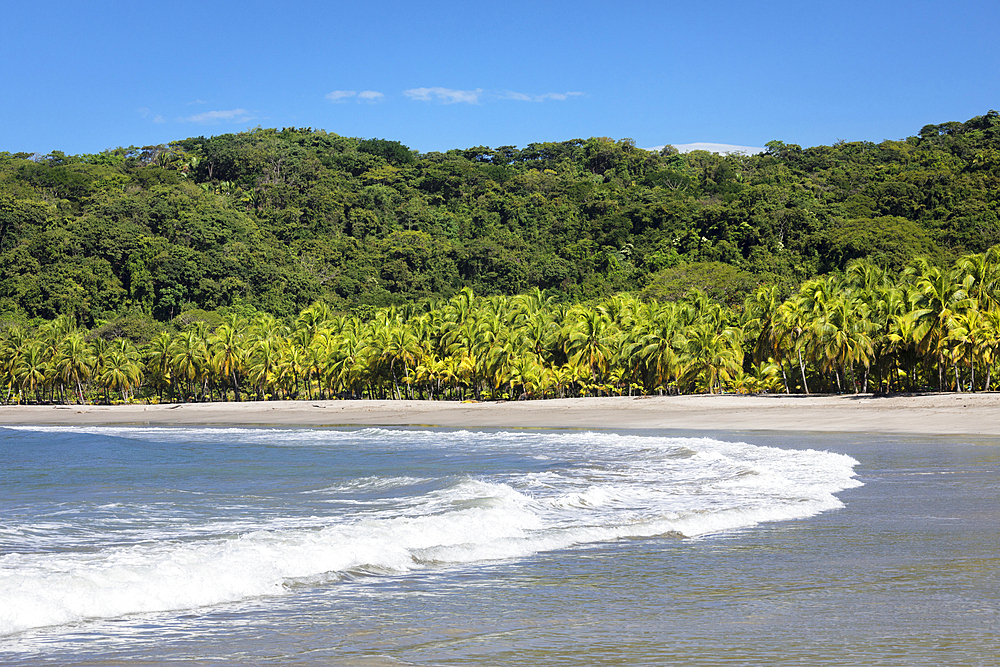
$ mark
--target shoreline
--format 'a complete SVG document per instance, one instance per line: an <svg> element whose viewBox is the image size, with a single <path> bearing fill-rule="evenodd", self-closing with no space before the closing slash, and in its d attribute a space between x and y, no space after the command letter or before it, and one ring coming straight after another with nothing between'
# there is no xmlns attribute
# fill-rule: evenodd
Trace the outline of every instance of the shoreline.
<svg viewBox="0 0 1000 667"><path fill-rule="evenodd" d="M153 405L82 405L0 406L0 425L299 426L410 426L468 428L565 428L833 432L928 435L965 435L1000 436L1000 393L942 393L877 397L870 395L700 395L550 399L541 401L464 403L439 401L314 400L225 403L173 403Z"/></svg>

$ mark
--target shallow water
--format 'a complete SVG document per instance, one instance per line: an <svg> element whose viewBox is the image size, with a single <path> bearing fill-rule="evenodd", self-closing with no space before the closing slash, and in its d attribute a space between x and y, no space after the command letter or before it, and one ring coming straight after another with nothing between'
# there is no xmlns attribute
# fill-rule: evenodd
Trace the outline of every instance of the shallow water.
<svg viewBox="0 0 1000 667"><path fill-rule="evenodd" d="M616 433L516 431L511 433L397 429L265 429L38 428L0 430L0 664L202 663L328 665L684 665L767 664L824 665L988 665L1000 651L1000 564L996 552L1000 528L1000 446L995 442L818 435Z"/></svg>

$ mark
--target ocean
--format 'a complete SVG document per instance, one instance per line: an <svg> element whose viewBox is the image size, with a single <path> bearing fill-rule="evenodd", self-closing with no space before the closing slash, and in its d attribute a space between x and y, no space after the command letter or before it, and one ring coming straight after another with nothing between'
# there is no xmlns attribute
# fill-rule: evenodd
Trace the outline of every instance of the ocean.
<svg viewBox="0 0 1000 667"><path fill-rule="evenodd" d="M808 433L335 428L0 427L0 664L9 665L461 665L996 665L1000 649L1000 441Z"/></svg>

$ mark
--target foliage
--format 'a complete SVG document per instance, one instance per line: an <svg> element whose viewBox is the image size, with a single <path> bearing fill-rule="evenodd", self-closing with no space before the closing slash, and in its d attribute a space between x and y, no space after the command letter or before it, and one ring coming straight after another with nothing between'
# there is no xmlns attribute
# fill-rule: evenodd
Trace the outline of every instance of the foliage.
<svg viewBox="0 0 1000 667"><path fill-rule="evenodd" d="M694 262L663 270L652 277L649 284L641 293L644 298L650 299L676 301L695 292L703 293L712 299L731 306L743 302L757 286L759 282L754 274L720 262Z"/></svg>
<svg viewBox="0 0 1000 667"><path fill-rule="evenodd" d="M660 302L622 293L584 304L568 305L537 289L517 296L480 296L464 287L447 300L385 308L358 315L339 314L322 301L314 303L287 320L239 306L224 314L198 310L184 311L169 326L154 330L155 322L134 314L86 332L67 315L32 326L10 322L0 330L0 387L5 402L115 402L139 400L215 400L323 398L526 399L573 396L705 392L843 392L995 389L1000 351L1000 245L985 253L968 255L946 268L919 259L899 272L889 272L868 261L854 262L844 275L807 280L787 299L776 285L756 288L742 303L729 307L694 289L677 300Z"/></svg>
<svg viewBox="0 0 1000 667"><path fill-rule="evenodd" d="M467 285L482 294L512 294L539 287L569 302L645 288L647 297L678 299L690 285L732 304L758 284L797 284L820 273L841 271L858 258L898 271L917 255L945 264L1000 242L1000 121L993 111L967 121L924 126L919 135L902 141L846 142L809 148L773 141L765 154L753 156L643 151L627 139L596 138L420 154L391 139L353 139L311 128L255 129L242 133L184 139L168 145L120 148L93 155L0 153L0 310L48 320L66 314L87 327L138 311L165 322L190 309L214 310L242 303L288 318L318 299L346 311L448 297Z"/></svg>
<svg viewBox="0 0 1000 667"><path fill-rule="evenodd" d="M991 387L996 354L998 251L1000 238L1000 118L994 111L967 121L929 125L902 141L850 142L807 148L775 141L759 156L643 151L628 139L593 138L420 154L393 140L344 137L311 128L264 129L86 155L0 153L0 374L5 400L132 400L138 396L195 400L212 397L329 396L521 397L668 391L830 391Z"/></svg>

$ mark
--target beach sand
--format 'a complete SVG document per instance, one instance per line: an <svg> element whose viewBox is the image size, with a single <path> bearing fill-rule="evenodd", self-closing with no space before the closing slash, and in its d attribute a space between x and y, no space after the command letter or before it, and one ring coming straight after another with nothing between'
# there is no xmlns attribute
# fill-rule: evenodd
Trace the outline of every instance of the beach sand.
<svg viewBox="0 0 1000 667"><path fill-rule="evenodd" d="M411 425L474 428L573 428L857 432L938 435L971 435L1000 436L1000 393L942 393L885 397L866 395L813 396L797 395L703 395L561 399L539 401L466 403L430 401L293 401L102 406L90 405L0 406L0 425L130 425L313 426L362 425L401 426Z"/></svg>

